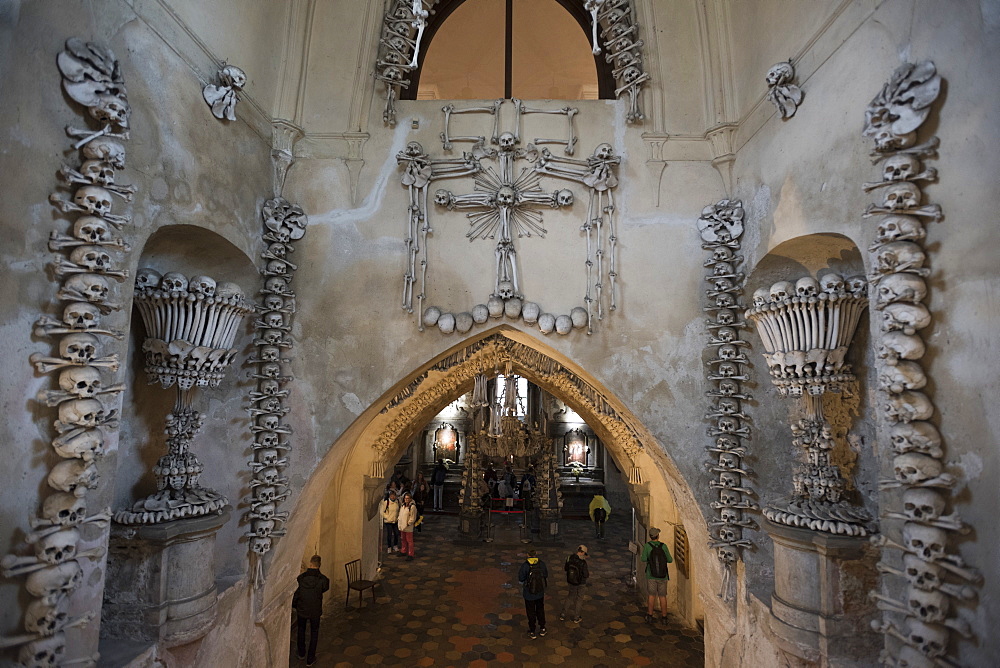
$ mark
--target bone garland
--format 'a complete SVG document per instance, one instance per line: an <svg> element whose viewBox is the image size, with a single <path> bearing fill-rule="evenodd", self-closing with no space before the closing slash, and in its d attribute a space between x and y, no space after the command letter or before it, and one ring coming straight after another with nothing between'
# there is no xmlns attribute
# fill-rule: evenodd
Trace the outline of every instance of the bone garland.
<svg viewBox="0 0 1000 668"><path fill-rule="evenodd" d="M58 358L32 352L29 359L39 373L58 372L58 389L40 390L36 400L58 411L51 447L63 460L52 468L46 480L54 492L44 499L39 516L28 519L32 530L26 533L26 544L33 546L34 555L6 555L0 562L4 577L27 575L26 589L34 599L27 605L24 620L25 635L0 639L0 648L21 646L17 660L22 666L92 664L93 656L67 661L64 630L88 623L95 615L88 613L72 619L65 612L83 577L78 559L103 557L103 548L81 551L79 526L90 523L104 527L110 518L108 510L88 515L86 496L99 482L95 461L104 454L104 435L118 428L117 409L106 410L99 397L121 393L123 385L105 381L101 368L118 371L119 354L106 351L104 337L121 337L121 333L105 325L103 318L121 307L112 300L111 279L119 281L126 277L119 254L130 249L126 240L115 236L113 230L131 222L127 216L113 214L112 194L129 203L137 189L116 183L116 171L125 167L125 149L110 137L128 138L130 108L117 59L107 47L70 38L57 61L66 95L83 106L100 129L66 129L71 136L82 138L74 147L83 149L79 168L65 163L60 171L62 186L70 191L68 201L56 192L49 198L63 213L82 212L68 230L52 230L48 247L56 254L52 267L61 284L55 298L63 303L59 319L43 315L35 322L36 335L52 337L58 349Z"/></svg>
<svg viewBox="0 0 1000 668"><path fill-rule="evenodd" d="M614 76L617 84L615 95L618 99L626 92L629 97L629 110L626 117L627 123L641 123L644 117L639 106L639 96L642 85L650 79L650 75L643 70L642 55L643 40L637 38L638 30L632 0L586 0L585 8L592 13L596 30L596 24L600 25L606 62L612 64ZM595 56L601 51L594 38L593 47Z"/></svg>
<svg viewBox="0 0 1000 668"><path fill-rule="evenodd" d="M783 396L807 397L806 406L811 415L791 425L794 446L805 448L808 465L793 474L793 495L791 499L765 508L764 515L774 523L843 535L868 536L870 518L864 510L849 505L843 497L845 486L839 467L830 462L830 452L834 446L830 426L820 413L823 393L848 391L855 379L844 359L868 300L866 294L867 281L862 275L843 279L838 273L826 272L819 280L807 275L795 281L778 281L769 288L760 288L753 293L753 305L744 316L755 324L764 345L764 358L767 363L772 382Z"/></svg>
<svg viewBox="0 0 1000 668"><path fill-rule="evenodd" d="M292 243L304 236L308 220L301 208L279 197L266 201L263 206L264 240L270 244L261 256L264 263L261 272L265 280L257 310L263 315L254 324L259 333L254 342L258 347L257 355L249 359L249 363L256 365L256 372L250 375L259 379L256 390L249 393L249 412L254 421L251 431L254 435L254 459L247 464L252 471L250 507L245 517L250 526L248 533L252 578L257 587L264 582L263 555L270 551L276 538L283 535L285 530L277 527L288 519L288 512L278 512L276 504L289 496L289 492L278 493L278 487L287 487L288 479L279 475L288 465L289 442L281 440L281 434L291 434L291 429L280 422L291 409L286 405L290 392L283 387L293 378L282 374L282 365L291 361L281 356L283 348L291 348L292 340L286 334L290 332L292 318L297 309L294 291L288 288L297 266L286 259L294 250Z"/></svg>
<svg viewBox="0 0 1000 668"><path fill-rule="evenodd" d="M421 41L430 9L436 4L437 0L392 0L387 5L382 28L379 53L375 68L374 77L384 83L386 90L386 99L383 115L383 121L390 126L395 126L396 120L395 102L399 95L399 88L409 88L410 80L403 78L418 66Z"/></svg>
<svg viewBox="0 0 1000 668"><path fill-rule="evenodd" d="M748 418L741 410L741 402L751 399L738 382L747 376L740 371L749 363L741 348L750 345L738 337L747 324L737 320L733 310L743 292L744 274L735 270L743 261L743 256L738 254L743 227L743 209L740 201L723 200L705 208L697 223L703 242L702 247L711 253L703 265L711 271L704 279L712 286L705 292L708 299L706 324L709 336L707 369L712 388L705 393L713 400L705 419L715 421L708 431L714 442L705 449L710 453L705 468L719 477L708 484L719 493L719 502L711 504L718 510L718 517L709 521L709 529L713 538L710 542L724 568L724 577L719 596L729 603L735 597L735 562L742 558L741 549L753 547L753 542L743 537L743 529L758 530L756 522L743 514L745 510L755 510L759 507L750 499L757 494L748 485L753 472L743 464L749 440Z"/></svg>
<svg viewBox="0 0 1000 668"><path fill-rule="evenodd" d="M403 277L402 308L414 312L414 285L420 280L417 296L418 329L436 326L443 333L465 333L492 318L522 319L529 325L537 324L541 332L565 335L586 325L588 333L593 332L593 318L602 319L606 310L617 309L617 234L613 191L618 183L616 171L621 159L610 144L600 144L589 159L579 160L553 156L548 149L538 150L533 144L519 149L522 116L527 113L567 114L570 137L566 140L535 140L565 144L568 155L577 141L573 124L576 109L526 109L520 100L512 100L517 113L513 131L499 131L501 99L491 106L456 109L450 105L443 108L446 127L441 139L446 150L456 141L474 141L472 150L455 159L431 159L418 142L411 142L395 157L402 170L401 183L409 189L408 223L404 242L407 252L407 267ZM582 305L561 316L545 312L534 302L526 301L522 291L514 237L546 237L540 207L559 208L573 205L574 193L566 188L544 192L539 179L544 175L577 182L589 188L588 213L582 228L586 233L585 267L587 286ZM427 190L433 181L472 175L476 183L474 192L457 195L446 189L436 190L433 203L448 210L470 210L467 239L499 238L495 251L495 280L490 299L465 312L449 313L436 306L425 306L428 270L427 238L430 231ZM451 114L489 112L494 118L490 140L497 148L487 148L486 136L456 137L449 135L448 124ZM523 159L535 164L534 169L523 169L515 176L515 161ZM497 162L497 169L482 166L484 158Z"/></svg>
<svg viewBox="0 0 1000 668"><path fill-rule="evenodd" d="M931 315L924 304L927 294L928 256L923 243L927 232L918 216L938 221L943 217L939 204L923 204L923 194L917 181L936 181L936 169L922 166L922 160L934 156L940 141L935 136L917 147L916 131L926 119L942 83L932 61L901 65L867 108L864 136L874 139L874 163L882 163L881 182L863 184L863 190L881 192L882 203L869 205L863 215L884 214L874 234L870 280L878 314L879 387L886 397L881 410L889 423L894 478L880 481L881 490L900 489L902 493L882 505L883 534L872 541L884 549L880 572L904 578L908 585L901 602L874 591L870 594L887 616L871 625L885 636L885 648L879 660L887 666L954 665L947 656L951 629L969 638L969 626L957 616L952 600L974 600L977 590L967 585L982 581L976 570L966 567L959 556L948 552L951 532L966 533L969 529L955 512L947 513L950 492L959 481L944 469L944 451L940 434L932 422L935 405L921 390L929 383L920 361L927 350L918 332L930 325ZM889 619L889 614L904 616L902 630ZM902 535L902 544L887 537L891 530ZM946 577L960 580L959 584L945 581Z"/></svg>
<svg viewBox="0 0 1000 668"><path fill-rule="evenodd" d="M211 108L213 114L216 118L236 121L235 108L239 99L238 92L242 90L248 80L244 70L232 65L224 65L218 73L221 86L210 84L206 85L203 90L203 97Z"/></svg>
<svg viewBox="0 0 1000 668"><path fill-rule="evenodd" d="M804 95L799 87L791 83L795 75L794 67L790 60L773 65L768 71L765 79L768 86L767 99L773 103L781 115L782 119L793 117Z"/></svg>

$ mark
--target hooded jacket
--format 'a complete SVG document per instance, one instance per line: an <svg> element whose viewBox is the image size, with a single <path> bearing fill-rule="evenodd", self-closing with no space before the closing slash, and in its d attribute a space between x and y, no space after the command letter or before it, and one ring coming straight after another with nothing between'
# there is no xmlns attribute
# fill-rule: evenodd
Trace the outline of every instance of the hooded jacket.
<svg viewBox="0 0 1000 668"><path fill-rule="evenodd" d="M518 574L518 581L522 587L522 595L525 600L538 600L544 598L544 590L542 594L530 594L527 590L527 583L528 575L532 566L540 568L542 576L547 583L548 572L545 563L536 557L529 557L521 565Z"/></svg>
<svg viewBox="0 0 1000 668"><path fill-rule="evenodd" d="M607 513L606 518L610 517L611 511L611 507L605 497L599 494L595 494L589 506L589 514L592 521L594 520L594 510L599 507L603 507Z"/></svg>
<svg viewBox="0 0 1000 668"><path fill-rule="evenodd" d="M316 568L309 568L297 577L298 587L293 596L293 606L299 616L303 618L314 619L322 617L323 607L323 595L329 588L329 579Z"/></svg>
<svg viewBox="0 0 1000 668"><path fill-rule="evenodd" d="M399 511L401 506L399 501L386 498L382 503L382 513L383 523L392 524L396 523L399 515Z"/></svg>

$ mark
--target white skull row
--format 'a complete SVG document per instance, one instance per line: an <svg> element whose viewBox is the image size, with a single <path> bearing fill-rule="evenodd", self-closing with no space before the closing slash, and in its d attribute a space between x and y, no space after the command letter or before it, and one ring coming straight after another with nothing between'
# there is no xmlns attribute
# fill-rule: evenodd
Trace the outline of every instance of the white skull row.
<svg viewBox="0 0 1000 668"><path fill-rule="evenodd" d="M491 318L498 319L505 316L510 319L522 319L526 324L537 325L543 334L548 334L554 331L561 335L569 334L572 330L585 327L588 323L589 317L586 309L582 307L574 307L569 314L556 316L542 311L540 306L534 302L523 302L510 291L510 297L492 296L487 303L474 306L470 312L463 312L456 314L444 312L438 307L432 306L425 309L421 319L424 326L431 327L436 325L442 333L449 334L457 331L463 334L471 330L474 324L483 324ZM502 281L501 290L505 289Z"/></svg>

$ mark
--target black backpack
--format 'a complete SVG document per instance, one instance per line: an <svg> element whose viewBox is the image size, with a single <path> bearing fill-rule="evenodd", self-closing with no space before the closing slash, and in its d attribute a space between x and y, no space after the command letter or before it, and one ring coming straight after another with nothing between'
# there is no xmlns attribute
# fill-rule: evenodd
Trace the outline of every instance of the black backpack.
<svg viewBox="0 0 1000 668"><path fill-rule="evenodd" d="M566 567L568 584L573 585L579 585L583 584L583 574L578 561L571 556L568 560Z"/></svg>
<svg viewBox="0 0 1000 668"><path fill-rule="evenodd" d="M596 507L593 513L594 521L599 522L603 522L606 520L607 514L606 510L602 507Z"/></svg>
<svg viewBox="0 0 1000 668"><path fill-rule="evenodd" d="M544 593L545 589L545 579L540 569L536 563L529 566L529 571L526 582L526 593L533 595L540 595Z"/></svg>
<svg viewBox="0 0 1000 668"><path fill-rule="evenodd" d="M650 542L651 550L648 556L648 563L651 577L661 579L668 577L668 558L666 552L662 543L656 544Z"/></svg>

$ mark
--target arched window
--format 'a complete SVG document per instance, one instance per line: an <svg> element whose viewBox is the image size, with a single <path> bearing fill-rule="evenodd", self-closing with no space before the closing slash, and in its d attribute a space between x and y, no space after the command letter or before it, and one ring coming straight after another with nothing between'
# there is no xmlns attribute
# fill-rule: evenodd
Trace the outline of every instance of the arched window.
<svg viewBox="0 0 1000 668"><path fill-rule="evenodd" d="M420 67L411 74L412 86L402 91L402 99L491 99L502 98L541 99L610 99L614 97L612 69L602 55L592 55L590 15L578 0L441 0L435 4L424 34Z"/></svg>

